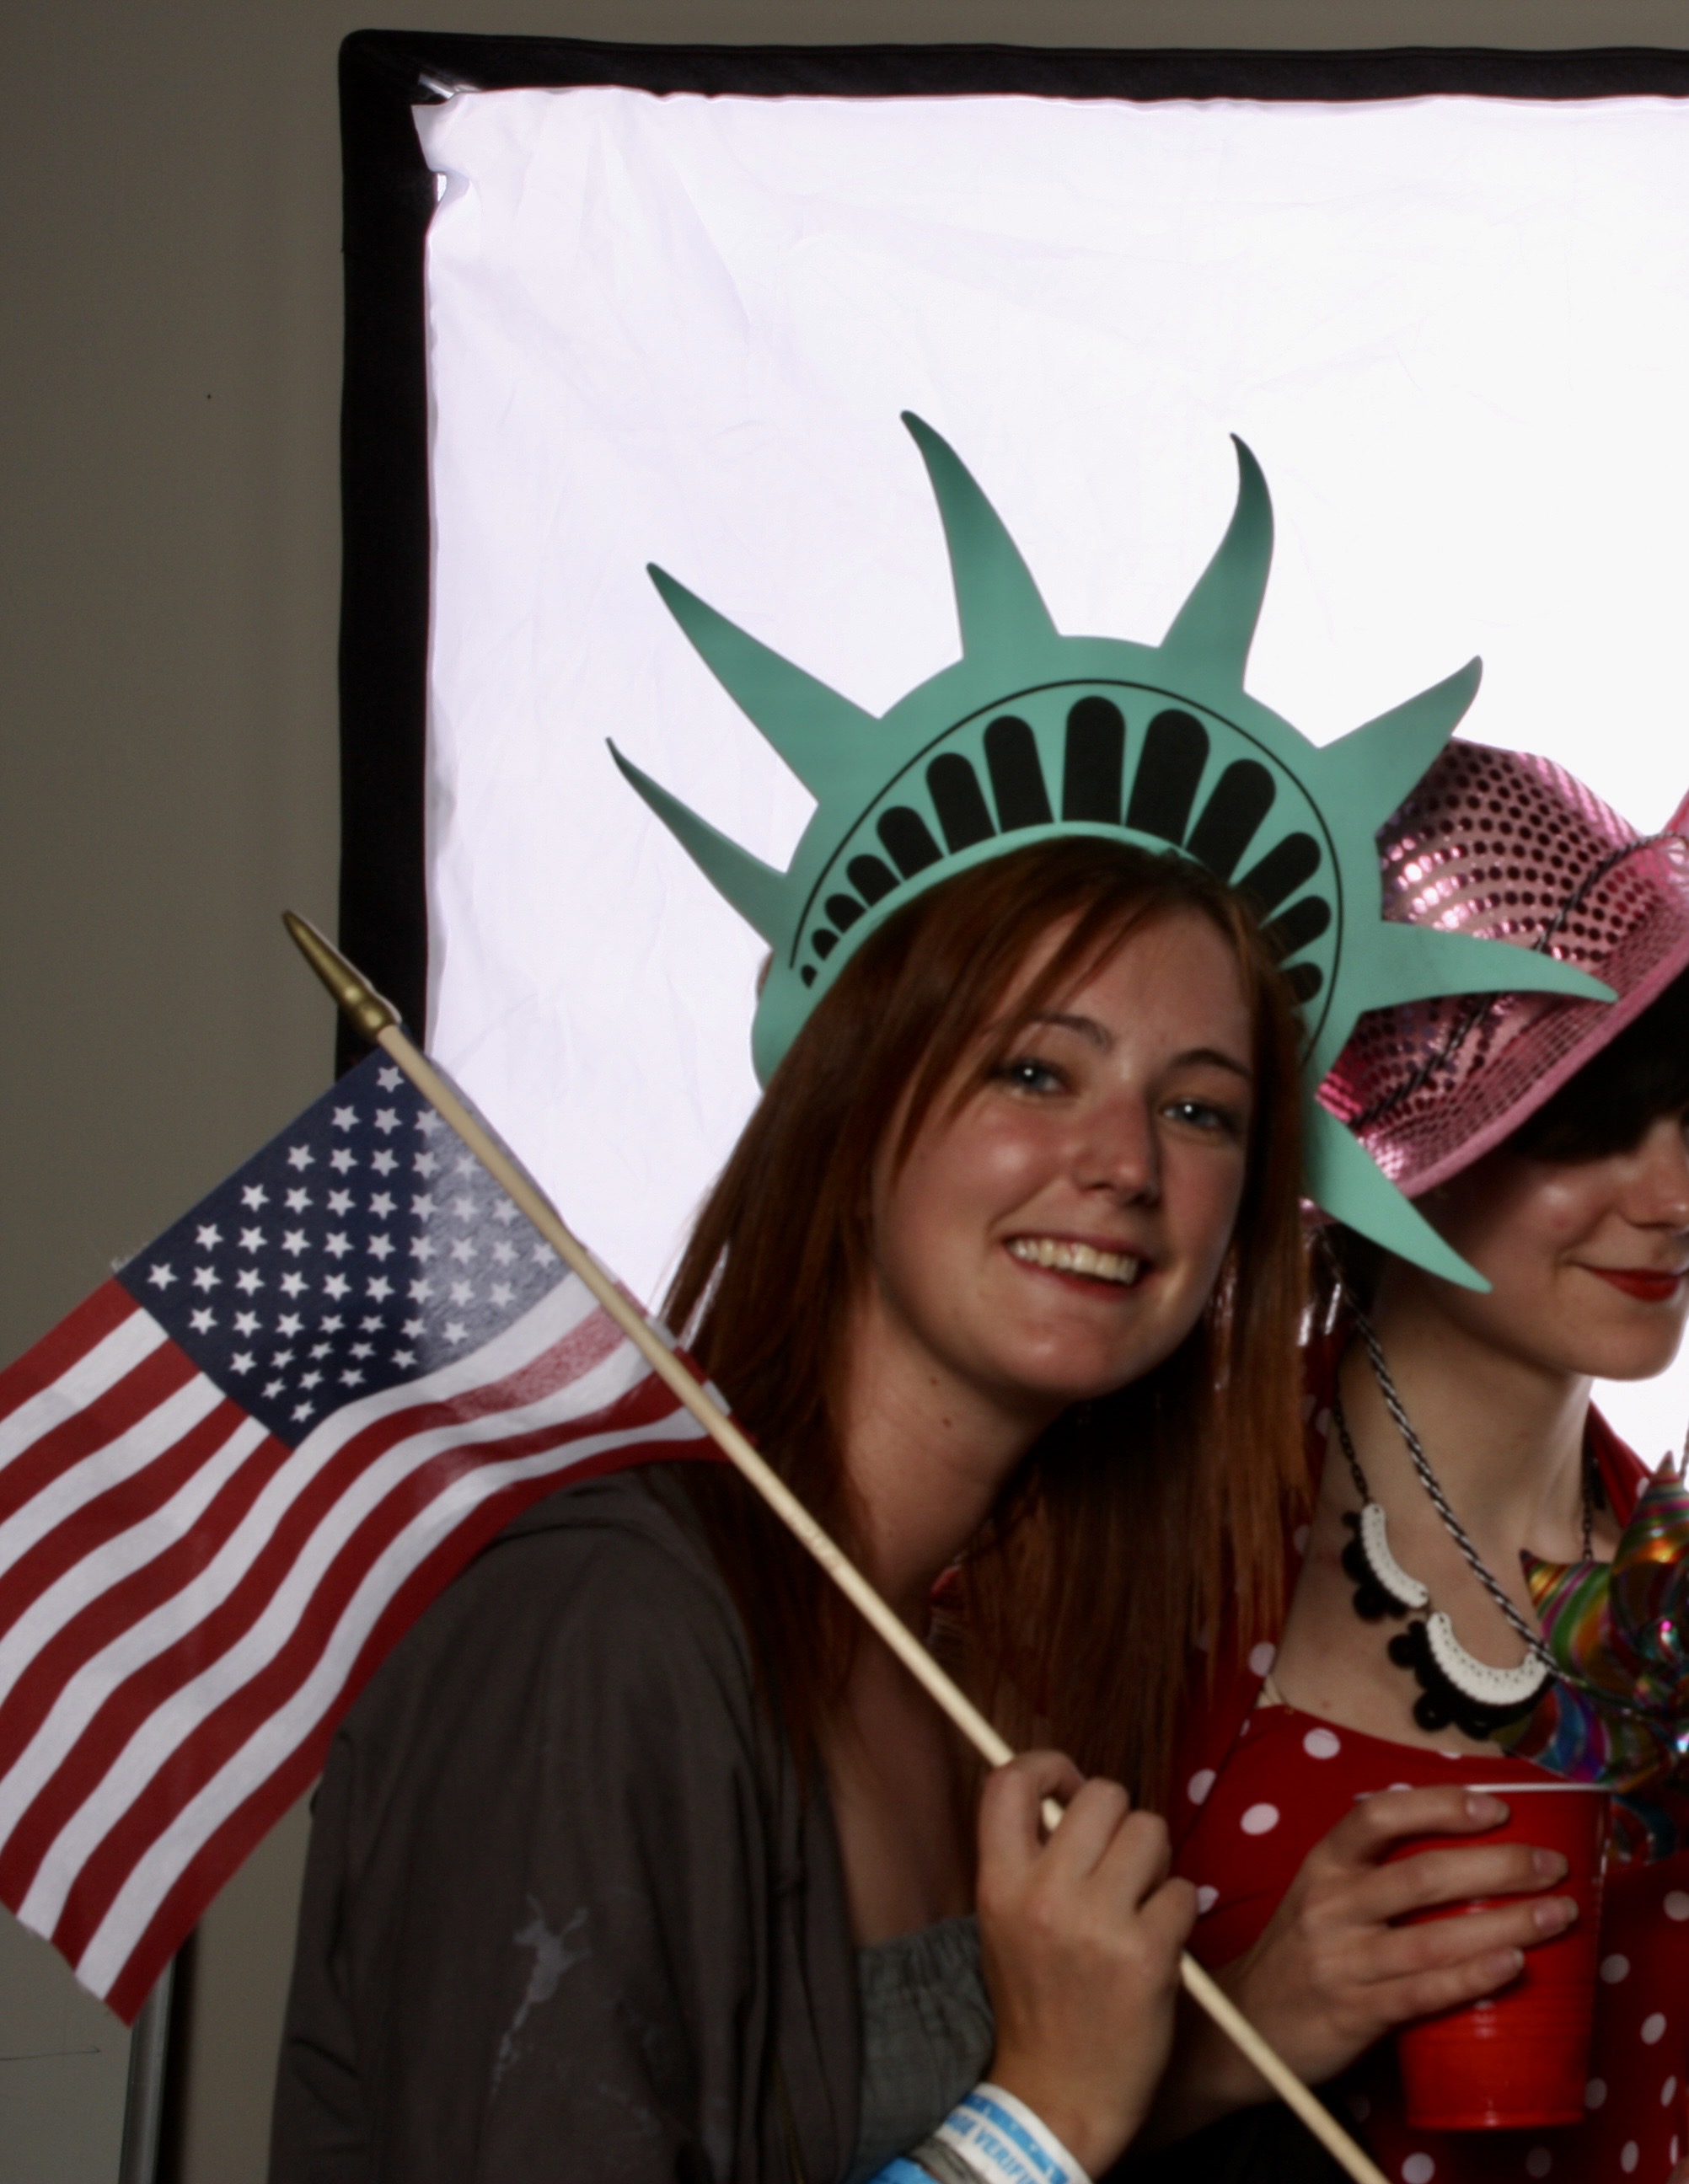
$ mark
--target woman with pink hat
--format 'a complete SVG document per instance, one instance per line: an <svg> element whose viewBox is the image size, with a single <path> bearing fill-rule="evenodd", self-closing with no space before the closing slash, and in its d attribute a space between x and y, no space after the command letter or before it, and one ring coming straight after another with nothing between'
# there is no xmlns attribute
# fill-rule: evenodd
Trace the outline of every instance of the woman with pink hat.
<svg viewBox="0 0 1689 2184"><path fill-rule="evenodd" d="M1407 1927L1392 1922L1429 1904L1533 1893L1545 1942L1577 1919L1558 1854L1459 1843L1492 1825L1497 1805L1461 1787L1480 1779L1515 1792L1545 1782L1538 1766L1499 1750L1541 1703L1552 1672L1522 1573L1522 1551L1555 1564L1610 1559L1647 1475L1590 1405L1592 1379L1647 1378L1669 1364L1689 1313L1689 803L1658 835L1642 838L1563 770L1541 759L1454 742L1381 835L1386 916L1555 954L1608 983L1611 1005L1514 994L1412 1003L1366 1014L1319 1095L1488 1285L1461 1288L1334 1231L1325 1238L1329 1303L1309 1351L1308 1446L1315 1505L1296 1529L1287 1611L1278 1645L1257 1644L1241 1666L1222 1637L1197 1680L1171 1818L1202 1910L1191 1944L1284 2053L1357 2126L1388 2174L1412 2184L1515 2178L1664 2180L1689 2147L1689 1838L1663 1809L1614 1808L1584 2121L1544 2130L1430 2131L1411 2123L1396 2067L1395 2030L1509 1986L1525 1960L1499 1941L1499 1911ZM1165 2098L1181 2121L1263 2097L1239 2065L1196 2038ZM1402 1855L1411 1838L1442 1834L1450 1845Z"/></svg>

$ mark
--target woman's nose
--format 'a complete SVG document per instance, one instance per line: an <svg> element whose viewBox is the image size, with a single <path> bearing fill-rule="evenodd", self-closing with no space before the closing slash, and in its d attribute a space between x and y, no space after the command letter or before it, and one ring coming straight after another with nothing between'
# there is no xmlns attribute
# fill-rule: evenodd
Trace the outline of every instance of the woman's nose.
<svg viewBox="0 0 1689 2184"><path fill-rule="evenodd" d="M1161 1189L1161 1153L1154 1117L1146 1100L1123 1095L1098 1106L1081 1141L1079 1159L1079 1180L1087 1189L1106 1189L1122 1199L1152 1203L1159 1198Z"/></svg>
<svg viewBox="0 0 1689 2184"><path fill-rule="evenodd" d="M1638 1224L1689 1230L1689 1128L1683 1116L1672 1114L1658 1117L1650 1125L1638 1147L1636 1179L1628 1211Z"/></svg>

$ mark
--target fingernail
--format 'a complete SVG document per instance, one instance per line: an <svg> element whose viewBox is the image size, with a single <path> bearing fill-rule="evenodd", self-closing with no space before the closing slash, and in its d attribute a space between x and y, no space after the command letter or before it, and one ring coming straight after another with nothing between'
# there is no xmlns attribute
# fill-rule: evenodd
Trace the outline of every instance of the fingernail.
<svg viewBox="0 0 1689 2184"><path fill-rule="evenodd" d="M1491 1825L1497 1825L1508 1819L1508 1808L1501 1801L1486 1794L1469 1795L1465 1802L1468 1818Z"/></svg>
<svg viewBox="0 0 1689 2184"><path fill-rule="evenodd" d="M1563 1854L1548 1850L1538 1848L1532 1852L1533 1869L1544 1879L1553 1880L1560 1878L1568 1870L1568 1861Z"/></svg>
<svg viewBox="0 0 1689 2184"><path fill-rule="evenodd" d="M1561 1930L1571 1925L1578 1915L1578 1906L1575 1899L1558 1897L1539 1904L1534 1909L1534 1921L1539 1931L1547 1934Z"/></svg>
<svg viewBox="0 0 1689 2184"><path fill-rule="evenodd" d="M1516 1948L1497 1952L1495 1961L1497 1970L1498 1981L1513 1978L1523 1970L1525 1960L1524 1953Z"/></svg>

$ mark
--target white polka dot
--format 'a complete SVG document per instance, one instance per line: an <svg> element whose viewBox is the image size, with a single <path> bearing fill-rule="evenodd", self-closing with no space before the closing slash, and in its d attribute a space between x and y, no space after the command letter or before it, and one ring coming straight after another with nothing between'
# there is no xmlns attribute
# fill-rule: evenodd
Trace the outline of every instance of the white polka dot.
<svg viewBox="0 0 1689 2184"><path fill-rule="evenodd" d="M1657 2043L1663 2036L1667 2026L1667 2020L1664 2014L1657 2012L1652 2014L1644 2020L1641 2028L1641 2036L1644 2044L1652 2046Z"/></svg>
<svg viewBox="0 0 1689 2184"><path fill-rule="evenodd" d="M1218 1901L1219 1892L1216 1887L1207 1884L1199 1886L1196 1892L1197 1909L1199 1916L1204 1915L1211 1910Z"/></svg>
<svg viewBox="0 0 1689 2184"><path fill-rule="evenodd" d="M1667 1893L1664 1900L1664 1908L1666 1916L1675 1922L1681 1923L1689 1919L1689 1892L1674 1890Z"/></svg>
<svg viewBox="0 0 1689 2184"><path fill-rule="evenodd" d="M1661 2090L1660 2099L1662 2106L1669 2106L1676 2092L1678 2081L1675 2075L1667 2078Z"/></svg>
<svg viewBox="0 0 1689 2184"><path fill-rule="evenodd" d="M1386 1793L1408 1791L1413 1787L1412 1784L1403 1781L1398 1781L1388 1785Z"/></svg>
<svg viewBox="0 0 1689 2184"><path fill-rule="evenodd" d="M1303 1740L1303 1748L1309 1756L1318 1759L1328 1759L1337 1755L1341 1749L1341 1740L1332 1730L1323 1727L1316 1727L1307 1733Z"/></svg>
<svg viewBox="0 0 1689 2184"><path fill-rule="evenodd" d="M1532 2148L1526 2156L1525 2165L1526 2173L1533 2178L1546 2177L1552 2169L1552 2153L1546 2146L1538 2146Z"/></svg>
<svg viewBox="0 0 1689 2184"><path fill-rule="evenodd" d="M1309 1525L1302 1524L1296 1528L1291 1536L1294 1551L1300 1556L1306 1554L1311 1537L1311 1530Z"/></svg>
<svg viewBox="0 0 1689 2184"><path fill-rule="evenodd" d="M1608 2090L1605 2081L1597 2077L1587 2082L1585 2095L1586 2105L1592 2110L1599 2109L1605 2103Z"/></svg>
<svg viewBox="0 0 1689 2184"><path fill-rule="evenodd" d="M1620 1983L1628 1976L1630 1968L1630 1960L1624 1954L1616 1953L1603 1959L1599 1967L1599 1975L1603 1981L1611 1985Z"/></svg>
<svg viewBox="0 0 1689 2184"><path fill-rule="evenodd" d="M1217 1779L1215 1769L1205 1769L1197 1771L1190 1777L1187 1786L1187 1795L1191 1802L1200 1805L1207 1799Z"/></svg>
<svg viewBox="0 0 1689 2184"><path fill-rule="evenodd" d="M1240 1821L1241 1830L1249 1836L1261 1836L1271 1831L1279 1823L1281 1816L1278 1808L1268 1802L1259 1802L1247 1808Z"/></svg>
<svg viewBox="0 0 1689 2184"><path fill-rule="evenodd" d="M1619 2163L1621 2169L1627 2174L1633 2172L1637 2166L1640 2157L1640 2149L1637 2142L1633 2140L1626 2142L1620 2152Z"/></svg>
<svg viewBox="0 0 1689 2184"><path fill-rule="evenodd" d="M1427 2184L1435 2173L1435 2162L1430 2155L1424 2153L1416 2153L1406 2158L1402 2165L1401 2174L1405 2184Z"/></svg>
<svg viewBox="0 0 1689 2184"><path fill-rule="evenodd" d="M1262 1641L1252 1647L1248 1656L1248 1666L1251 1674L1264 1678L1270 1671L1276 1658L1276 1646L1270 1642Z"/></svg>

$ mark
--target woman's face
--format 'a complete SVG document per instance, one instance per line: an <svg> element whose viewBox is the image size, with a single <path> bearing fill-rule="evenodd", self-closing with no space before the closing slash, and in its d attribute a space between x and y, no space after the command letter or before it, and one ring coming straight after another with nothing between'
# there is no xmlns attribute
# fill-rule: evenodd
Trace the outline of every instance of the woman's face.
<svg viewBox="0 0 1689 2184"><path fill-rule="evenodd" d="M1689 1112L1657 1117L1634 1146L1623 1152L1574 1163L1551 1163L1500 1150L1419 1203L1443 1235L1493 1284L1487 1296L1438 1284L1444 1308L1465 1325L1514 1355L1552 1370L1619 1379L1643 1379L1664 1370L1676 1352L1689 1309Z"/></svg>
<svg viewBox="0 0 1689 2184"><path fill-rule="evenodd" d="M1203 916L1181 911L1134 932L1085 982L1026 1026L987 1081L956 1107L954 1087L939 1093L900 1173L882 1156L874 1207L878 1302L891 1327L928 1370L1040 1425L1073 1401L1100 1396L1148 1371L1173 1350L1197 1320L1221 1268L1242 1194L1254 1092L1251 1017L1230 946ZM1017 991L1023 991L1059 941L1053 933L1025 965Z"/></svg>

